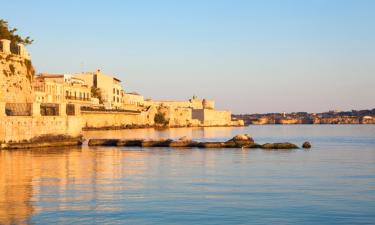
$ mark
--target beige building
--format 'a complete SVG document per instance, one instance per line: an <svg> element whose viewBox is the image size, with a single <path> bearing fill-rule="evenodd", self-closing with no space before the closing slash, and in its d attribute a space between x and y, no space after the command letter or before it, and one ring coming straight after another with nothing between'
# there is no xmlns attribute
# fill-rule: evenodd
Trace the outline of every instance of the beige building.
<svg viewBox="0 0 375 225"><path fill-rule="evenodd" d="M108 109L119 109L123 108L124 100L124 95L125 93L121 85L121 81L113 76L107 75L103 73L99 70L95 72L87 72L76 74L75 77L79 78L85 81L85 82L89 87L93 87L97 89L100 93L100 98L99 95L100 103L104 105Z"/></svg>
<svg viewBox="0 0 375 225"><path fill-rule="evenodd" d="M62 74L64 75L56 74L41 74L35 77L33 85L34 87L35 101L41 103L74 103L82 105L91 105L91 91L87 84L81 79L68 74Z"/></svg>
<svg viewBox="0 0 375 225"><path fill-rule="evenodd" d="M141 95L135 92L130 92L132 93L124 93L124 107L125 109L134 110L138 110L144 107L144 97Z"/></svg>

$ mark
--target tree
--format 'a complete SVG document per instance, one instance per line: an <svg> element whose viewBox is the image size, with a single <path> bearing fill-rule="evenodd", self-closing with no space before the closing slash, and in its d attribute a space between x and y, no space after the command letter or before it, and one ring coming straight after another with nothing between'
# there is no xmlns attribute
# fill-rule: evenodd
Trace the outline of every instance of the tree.
<svg viewBox="0 0 375 225"><path fill-rule="evenodd" d="M161 112L159 112L155 114L154 121L157 125L158 124L166 126L169 122L170 121L165 118L165 114Z"/></svg>
<svg viewBox="0 0 375 225"><path fill-rule="evenodd" d="M95 98L98 98L99 99L99 103L103 103L102 95L101 93L101 89L99 88L97 88L93 86L91 88L91 96Z"/></svg>
<svg viewBox="0 0 375 225"><path fill-rule="evenodd" d="M32 44L33 40L28 36L25 38L22 37L17 34L16 35L17 29L15 28L9 28L8 23L8 22L2 19L0 19L0 39L7 39L16 44L22 44L27 45Z"/></svg>

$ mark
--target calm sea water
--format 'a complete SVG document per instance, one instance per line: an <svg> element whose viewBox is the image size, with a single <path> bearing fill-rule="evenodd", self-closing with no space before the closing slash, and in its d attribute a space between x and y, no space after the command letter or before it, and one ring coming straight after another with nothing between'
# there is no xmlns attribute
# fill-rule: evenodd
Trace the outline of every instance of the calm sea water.
<svg viewBox="0 0 375 225"><path fill-rule="evenodd" d="M0 151L0 224L375 224L375 126L357 125L320 126L308 125L294 125L292 126L253 126L245 128L204 128L172 129L157 131L151 129L96 132L86 132L85 137L158 138L175 138L186 136L201 140L226 140L238 133L250 133L258 143L282 141L288 141L300 144L306 140L312 141L312 150L284 150L278 151L262 150L216 149L118 148L113 147L42 149L15 151Z"/></svg>

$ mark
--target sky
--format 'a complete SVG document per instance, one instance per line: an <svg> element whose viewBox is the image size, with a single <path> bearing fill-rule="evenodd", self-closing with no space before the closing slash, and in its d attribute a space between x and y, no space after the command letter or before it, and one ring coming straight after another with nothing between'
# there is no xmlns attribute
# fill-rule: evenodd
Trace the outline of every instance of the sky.
<svg viewBox="0 0 375 225"><path fill-rule="evenodd" d="M98 1L93 0L35 1L18 0L1 2L1 18L7 20L10 26L18 28L20 34L31 36L35 43L28 47L34 66L38 73L73 73L99 70L122 79L124 89L128 92L136 91L150 98L184 100L196 95L201 98L214 99L218 109L225 109L237 113L294 112L304 111L313 112L375 108L375 1L357 0L261 0L257 1L245 0L168 0Z"/></svg>

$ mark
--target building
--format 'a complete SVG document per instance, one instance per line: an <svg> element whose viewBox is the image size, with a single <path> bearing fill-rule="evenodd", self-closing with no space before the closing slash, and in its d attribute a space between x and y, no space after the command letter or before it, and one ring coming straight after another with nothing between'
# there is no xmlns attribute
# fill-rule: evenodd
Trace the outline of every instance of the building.
<svg viewBox="0 0 375 225"><path fill-rule="evenodd" d="M132 93L124 93L124 99L123 97L124 107L126 109L133 110L137 110L142 108L143 106L144 108L144 97L141 95L135 92L130 92Z"/></svg>
<svg viewBox="0 0 375 225"><path fill-rule="evenodd" d="M101 104L103 104L106 109L122 109L124 104L124 98L125 92L121 85L121 80L109 75L104 74L99 69L95 72L87 72L76 74L75 77L79 78L85 81L85 82L89 87L97 90L98 96L93 96L99 98Z"/></svg>
<svg viewBox="0 0 375 225"><path fill-rule="evenodd" d="M35 101L41 103L74 103L82 105L91 105L91 91L89 87L84 80L73 76L69 74L40 74L34 78L33 87L34 87Z"/></svg>

